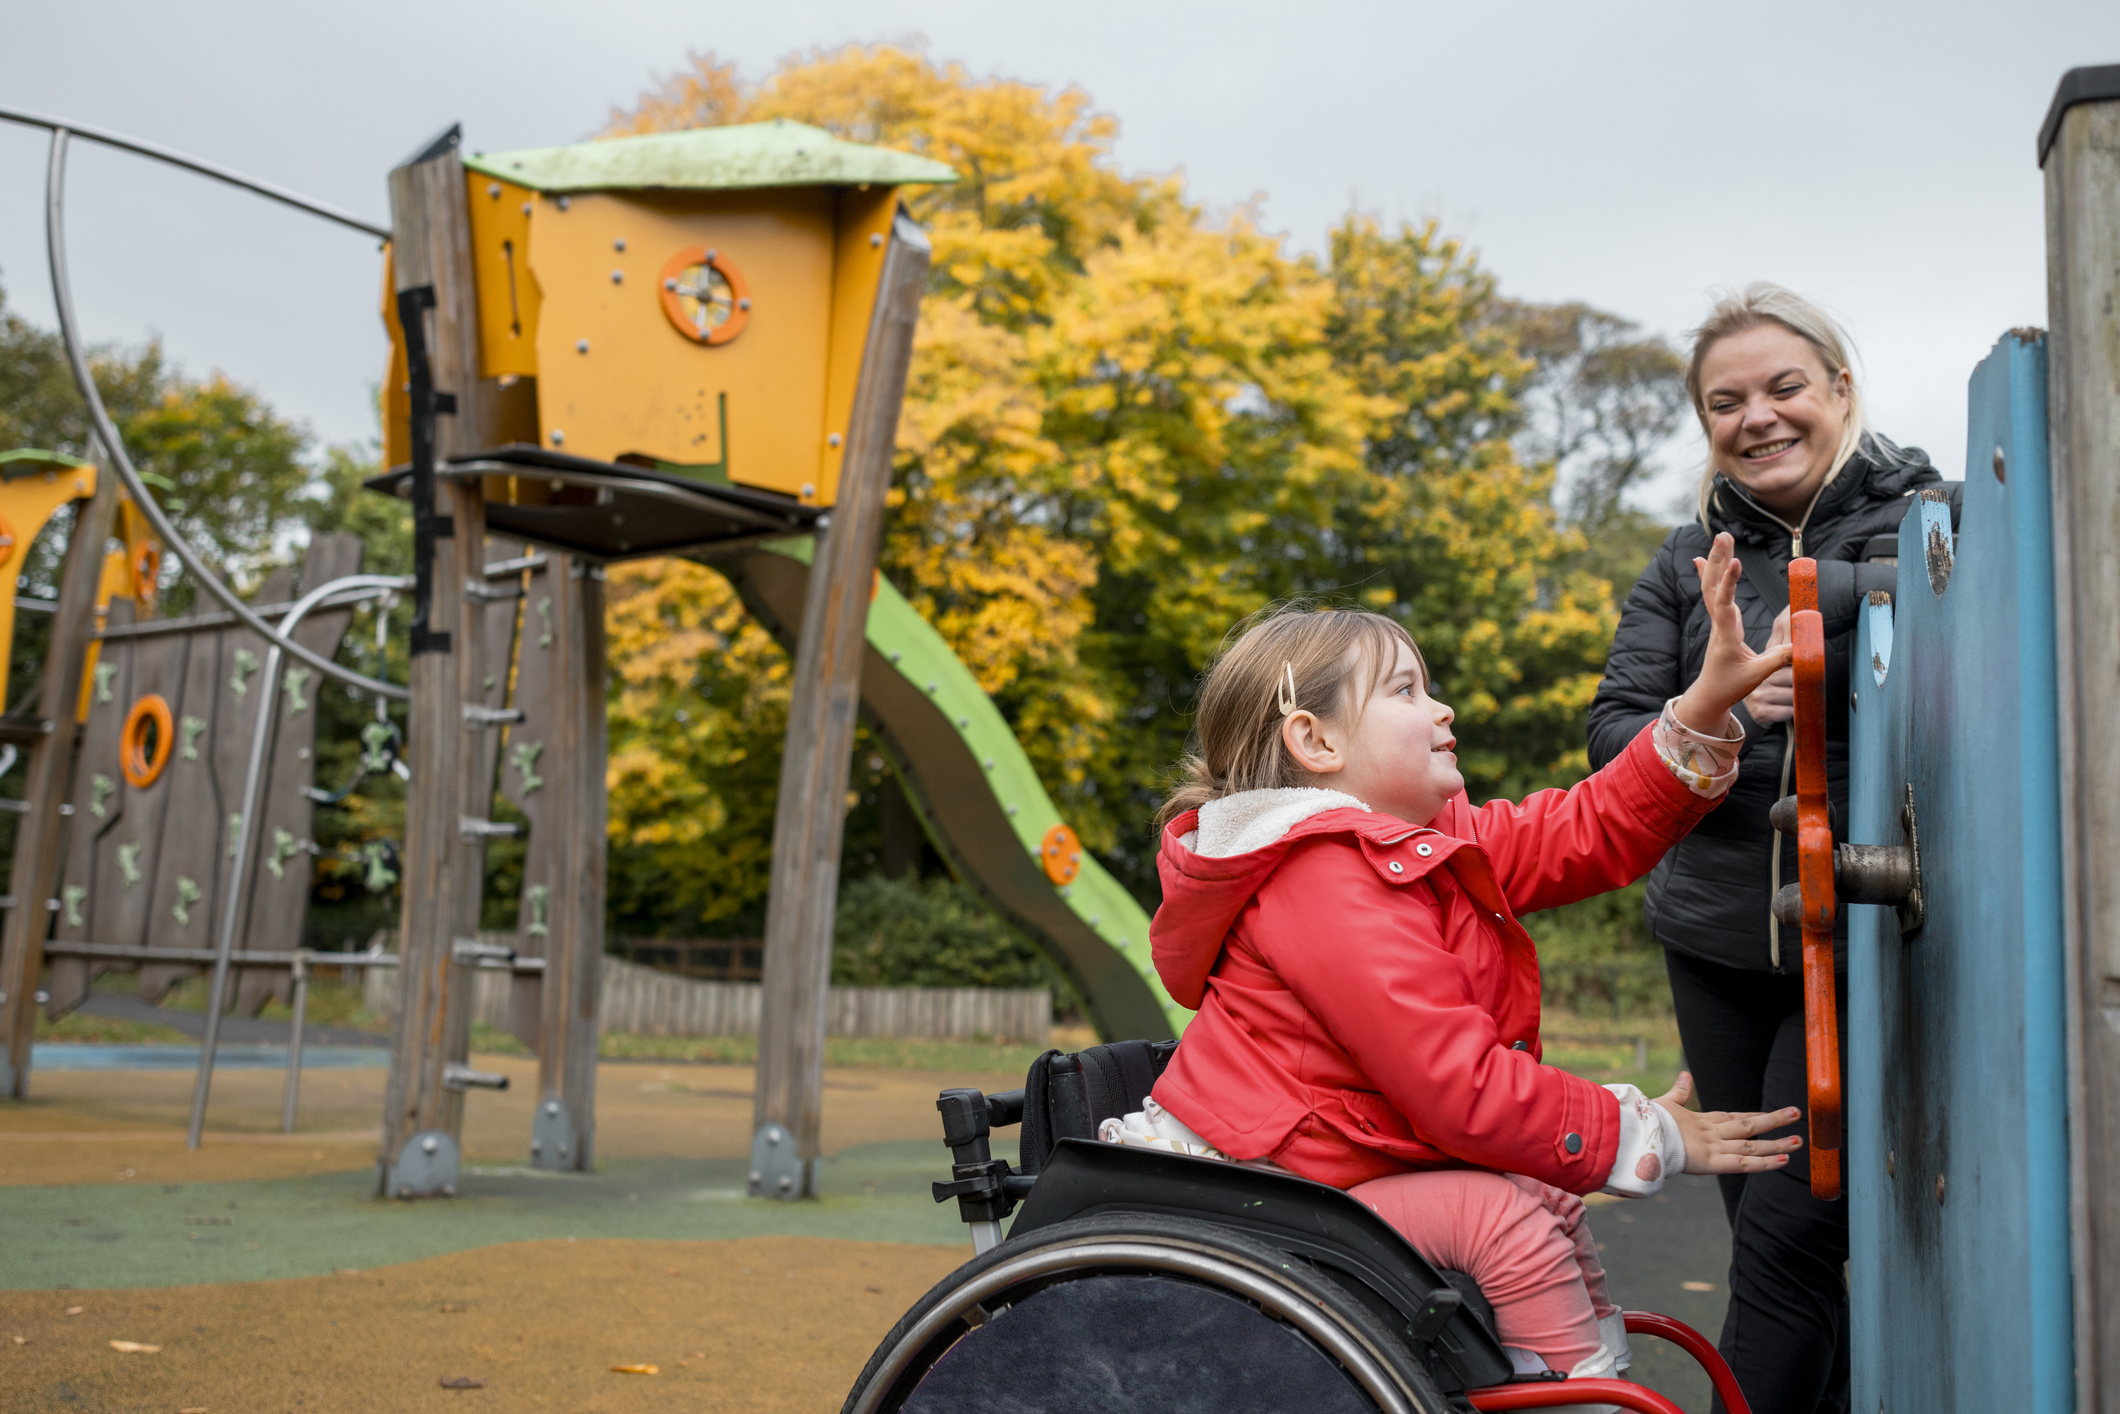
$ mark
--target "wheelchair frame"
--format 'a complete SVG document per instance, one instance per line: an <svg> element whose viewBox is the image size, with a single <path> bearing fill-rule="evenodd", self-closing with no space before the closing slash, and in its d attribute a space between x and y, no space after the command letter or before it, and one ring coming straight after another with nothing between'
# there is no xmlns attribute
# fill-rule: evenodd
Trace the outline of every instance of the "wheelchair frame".
<svg viewBox="0 0 2120 1414"><path fill-rule="evenodd" d="M1072 1275L1149 1271L1199 1282L1243 1299L1308 1336L1377 1408L1395 1414L1530 1410L1602 1403L1643 1414L1681 1414L1676 1405L1654 1391L1626 1380L1515 1376L1494 1329L1492 1310L1469 1276L1435 1268L1376 1213L1341 1190L1297 1177L1211 1160L1062 1136L1042 1165L1027 1173L991 1155L991 1131L1025 1120L1025 1093L952 1089L937 1099L953 1161L951 1180L932 1185L936 1202L956 1198L961 1218L972 1228L975 1258L934 1288L881 1344L847 1401L844 1414L893 1414L947 1350L999 1309ZM1702 1366L1729 1414L1750 1414L1743 1395L1712 1343L1684 1323L1655 1313L1627 1312L1626 1330L1675 1342ZM1093 1108L1065 1095L1057 1104L1083 1108L1086 1123Z"/></svg>

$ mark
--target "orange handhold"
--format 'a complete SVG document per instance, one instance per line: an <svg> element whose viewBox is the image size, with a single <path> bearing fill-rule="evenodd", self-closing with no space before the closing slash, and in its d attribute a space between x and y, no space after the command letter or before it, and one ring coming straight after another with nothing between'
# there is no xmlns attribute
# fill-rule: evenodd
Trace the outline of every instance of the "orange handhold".
<svg viewBox="0 0 2120 1414"><path fill-rule="evenodd" d="M1826 737L1826 655L1822 615L1817 611L1816 562L1804 557L1790 562L1789 575L1793 656L1795 759L1800 887L1803 907L1802 950L1810 1137L1809 1163L1813 1195L1828 1200L1839 1197L1842 1114L1833 933L1837 902L1833 874L1835 842L1830 827Z"/></svg>
<svg viewBox="0 0 2120 1414"><path fill-rule="evenodd" d="M1040 848L1040 863L1048 879L1057 886L1064 886L1072 882L1080 870L1080 843L1074 832L1064 824L1056 824L1045 833Z"/></svg>
<svg viewBox="0 0 2120 1414"><path fill-rule="evenodd" d="M662 308L670 322L683 336L710 347L734 342L748 322L751 301L747 282L734 263L714 250L702 247L677 251L660 271Z"/></svg>
<svg viewBox="0 0 2120 1414"><path fill-rule="evenodd" d="M136 789L147 789L159 779L174 752L174 724L170 705L161 694L149 693L136 700L128 714L121 733L121 769L128 783ZM146 739L146 729L151 722L156 734L151 752Z"/></svg>

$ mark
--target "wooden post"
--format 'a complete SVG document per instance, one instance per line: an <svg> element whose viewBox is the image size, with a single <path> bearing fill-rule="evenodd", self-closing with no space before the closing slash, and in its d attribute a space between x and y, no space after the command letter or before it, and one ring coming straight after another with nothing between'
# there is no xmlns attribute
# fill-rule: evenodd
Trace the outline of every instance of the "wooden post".
<svg viewBox="0 0 2120 1414"><path fill-rule="evenodd" d="M550 878L541 879L546 936L539 1051L539 1101L533 1124L531 1158L536 1167L587 1172L594 1156L594 1106L605 901L607 800L603 570L577 559L555 553L542 582L552 601L548 740L539 757L550 794L540 814L557 847L538 852L553 865Z"/></svg>
<svg viewBox="0 0 2120 1414"><path fill-rule="evenodd" d="M900 213L886 250L847 432L847 447L836 503L818 539L798 646L776 815L765 947L750 1193L787 1200L815 1194L820 1138L826 1008L850 758L859 705L859 673L899 414L932 247L916 224Z"/></svg>
<svg viewBox="0 0 2120 1414"><path fill-rule="evenodd" d="M74 759L77 702L93 620L97 586L117 510L118 478L99 468L94 495L76 504L74 523L62 567L60 589L38 701L38 717L51 729L28 745L25 794L29 808L18 828L9 889L15 901L0 929L0 1096L19 1100L27 1097L36 1008L35 996L50 917L48 907L59 869L61 813Z"/></svg>
<svg viewBox="0 0 2120 1414"><path fill-rule="evenodd" d="M2120 263L2120 65L2065 75L2040 137L2039 154L2045 176L2050 337L2048 398L2055 584L2070 1065L2070 1199L2077 1410L2110 1410L2120 1405L2120 1192L2110 1177L2120 1169L2120 873L2112 867L2120 836L2120 538Z"/></svg>
<svg viewBox="0 0 2120 1414"><path fill-rule="evenodd" d="M459 1168L464 1063L468 1056L471 974L456 958L459 938L476 945L491 778L478 779L487 757L467 735L465 705L483 703L483 600L466 592L467 580L482 574L484 508L477 483L432 481L431 512L415 484L415 537L423 580L415 613L407 755L411 769L403 862L398 1011L378 1165L379 1189L389 1197L453 1196ZM479 378L475 291L464 175L453 129L412 162L392 172L393 264L412 376L416 484L441 458L486 446L498 407L494 388Z"/></svg>

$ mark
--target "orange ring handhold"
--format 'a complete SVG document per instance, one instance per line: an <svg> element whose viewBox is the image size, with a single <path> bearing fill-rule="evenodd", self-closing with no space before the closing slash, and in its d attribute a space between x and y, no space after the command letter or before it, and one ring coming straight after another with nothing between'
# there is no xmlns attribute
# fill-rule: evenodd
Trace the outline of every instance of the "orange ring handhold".
<svg viewBox="0 0 2120 1414"><path fill-rule="evenodd" d="M153 540L144 540L134 547L130 559L130 563L134 579L134 600L144 607L153 606L159 590L159 575L162 558L161 546Z"/></svg>
<svg viewBox="0 0 2120 1414"><path fill-rule="evenodd" d="M1080 870L1080 842L1072 829L1064 824L1056 824L1047 831L1042 839L1039 854L1041 866L1048 879L1056 885L1064 886L1072 882Z"/></svg>
<svg viewBox="0 0 2120 1414"><path fill-rule="evenodd" d="M135 789L146 789L158 781L175 750L174 727L171 708L166 699L157 693L149 693L138 699L129 711L121 733L121 769L128 783ZM154 756L150 759L144 738L146 725L152 722L156 732Z"/></svg>
<svg viewBox="0 0 2120 1414"><path fill-rule="evenodd" d="M677 251L665 264L659 276L660 302L668 320L682 335L702 345L717 346L731 342L743 332L751 306L747 282L734 263L711 248L695 247ZM718 273L729 287L728 313L721 322L709 326L684 307L688 298L701 305L720 302L701 299L699 291L683 287L680 283L686 271L694 268Z"/></svg>
<svg viewBox="0 0 2120 1414"><path fill-rule="evenodd" d="M1789 572L1793 656L1795 760L1800 891L1803 905L1802 950L1809 1121L1809 1169L1813 1195L1830 1201L1840 1194L1840 1157L1843 1135L1833 931L1837 906L1834 876L1835 842L1830 828L1828 771L1826 755L1826 654L1822 615L1817 609L1816 561L1801 557L1791 562Z"/></svg>

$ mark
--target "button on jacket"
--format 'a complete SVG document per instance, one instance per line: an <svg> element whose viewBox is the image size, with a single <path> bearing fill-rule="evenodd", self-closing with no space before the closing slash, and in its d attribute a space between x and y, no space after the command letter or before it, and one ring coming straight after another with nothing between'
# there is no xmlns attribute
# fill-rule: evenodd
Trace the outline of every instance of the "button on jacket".
<svg viewBox="0 0 2120 1414"><path fill-rule="evenodd" d="M1182 841L1198 827L1197 810L1174 819L1163 833L1158 864L1165 898L1151 928L1154 962L1173 999L1198 1010L1153 1097L1219 1150L1239 1160L1268 1158L1302 1176L1343 1188L1396 1172L1474 1166L1524 1175L1581 1194L1605 1184L1618 1149L1619 1102L1603 1087L1540 1063L1540 981L1535 945L1515 916L1592 896L1638 879L1716 803L1691 793L1655 755L1651 724L1608 766L1574 787L1473 808L1461 794L1425 829L1377 812L1342 807L1307 817L1269 846L1231 857L1202 857Z"/></svg>

